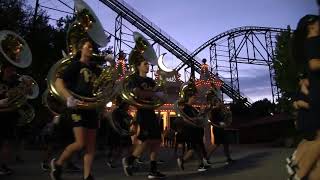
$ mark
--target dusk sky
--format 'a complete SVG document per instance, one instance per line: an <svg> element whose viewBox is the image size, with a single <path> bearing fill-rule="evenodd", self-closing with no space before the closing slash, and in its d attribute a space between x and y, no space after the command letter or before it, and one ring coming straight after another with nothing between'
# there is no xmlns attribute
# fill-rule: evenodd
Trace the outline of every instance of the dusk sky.
<svg viewBox="0 0 320 180"><path fill-rule="evenodd" d="M318 14L318 8L315 0L124 0L129 4L185 47L191 51L195 49L211 38L223 32L237 27L246 26L257 26L285 28L289 25L294 29L299 19L306 14ZM250 97L250 99L255 100L266 98L271 98L270 82L267 67L249 65L240 65L239 70L240 88L241 92ZM114 31L114 21L116 14L106 6L97 0L85 0L95 12L106 30L113 33ZM72 11L56 0L40 0L40 5L71 12ZM181 62L169 55L166 58L166 62L169 67L173 68ZM66 15L65 13L58 12L42 8L47 11L51 18L57 19ZM69 5L73 7L73 0L61 0ZM36 0L26 0L33 8ZM208 58L205 53L199 58Z"/></svg>

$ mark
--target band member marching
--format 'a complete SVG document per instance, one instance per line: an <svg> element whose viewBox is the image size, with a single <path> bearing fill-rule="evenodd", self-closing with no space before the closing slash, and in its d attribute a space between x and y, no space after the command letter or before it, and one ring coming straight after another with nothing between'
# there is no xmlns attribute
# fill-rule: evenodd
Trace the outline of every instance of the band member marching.
<svg viewBox="0 0 320 180"><path fill-rule="evenodd" d="M83 175L83 179L88 180L94 180L93 176L91 173L91 169L94 157L96 140L96 130L98 127L98 115L96 109L78 109L77 107L84 103L73 97L73 96L68 89L77 94L89 97L93 97L93 83L100 71L93 66L90 66L90 61L92 58L93 48L93 44L91 40L84 38L79 43L78 49L80 50L80 58L73 61L60 75L55 82L58 91L63 95L66 100L67 110L69 113L69 117L73 122L73 130L75 141L66 147L60 157L51 161L51 171L50 175L52 180L60 180L62 173L62 166L66 160L70 158L72 154L85 148Z"/></svg>
<svg viewBox="0 0 320 180"><path fill-rule="evenodd" d="M9 168L7 162L8 164L9 159L12 155L12 147L15 137L15 133L16 126L19 116L17 112L18 109L12 109L14 110L4 112L0 112L0 119L2 120L2 124L0 129L0 133L1 157L2 162L1 163L1 167L0 173L6 175L13 173L13 171ZM19 83L16 72L16 68L12 66L8 65L7 66L3 66L1 67L0 98L0 104L1 108L3 108L8 107L8 103L9 99L8 95L8 90L17 86L18 86Z"/></svg>
<svg viewBox="0 0 320 180"><path fill-rule="evenodd" d="M212 129L214 136L214 145L208 148L208 155L206 161L210 164L209 160L211 156L221 144L222 146L223 144L224 154L227 159L226 162L229 164L234 162L234 161L231 157L230 152L229 145L226 128L232 123L232 114L230 108L226 106L220 98L219 93L220 92L214 84L212 84L213 89L208 92L206 96L207 96L207 101L209 102L211 111L210 111L209 115L209 119L213 127Z"/></svg>
<svg viewBox="0 0 320 180"><path fill-rule="evenodd" d="M0 119L2 120L2 124L0 127L0 142L1 148L0 157L2 161L0 174L10 174L14 171L7 167L7 163L12 154L12 142L20 132L19 131L18 125L25 125L33 119L35 113L30 105L27 106L27 99L36 98L38 91L33 91L38 87L36 82L29 76L25 75L21 76L17 74L17 68L25 68L31 65L32 59L32 54L26 42L17 34L11 31L4 30L0 32L0 82Z"/></svg>
<svg viewBox="0 0 320 180"><path fill-rule="evenodd" d="M150 171L148 175L148 179L161 178L167 177L158 171L157 166L157 156L160 148L161 140L161 130L160 123L155 113L154 108L150 107L137 107L136 117L136 121L139 126L139 133L137 137L142 143L137 145L133 152L130 156L123 158L123 165L124 171L127 176L132 176L133 172L132 168L135 160L142 155L142 154L146 149L150 149ZM160 92L153 91L156 85L155 81L151 78L147 77L147 73L149 72L149 64L148 60L142 54L144 50L142 49L135 49L132 53L131 60L129 56L129 63L131 63L134 69L134 74L130 75L127 87L138 99L142 99L151 101L156 98L164 94Z"/></svg>
<svg viewBox="0 0 320 180"><path fill-rule="evenodd" d="M129 130L132 118L130 114L128 113L129 107L130 105L124 101L122 99L119 95L116 99L116 109L113 110L110 121L109 119L110 125L113 127L110 129L109 140L109 144L110 148L107 157L108 158L107 165L112 168L115 168L114 161L115 158L121 156L123 152L127 155L128 155L132 152L131 149L132 145L131 136L130 130Z"/></svg>
<svg viewBox="0 0 320 180"><path fill-rule="evenodd" d="M50 171L50 162L54 156L53 155L57 152L59 152L61 147L65 148L64 147L74 141L73 134L70 130L71 123L66 117L68 116L67 112L64 112L66 107L61 103L55 99L52 95L49 94L48 89L43 93L42 100L42 105L46 108L48 120L46 121L42 121L46 124L42 124L39 128L41 129L40 136L41 141L41 145L43 152L43 156L41 164L41 169L44 171ZM73 158L70 158L66 164L65 170L68 172L79 172L82 170L74 164L72 161Z"/></svg>
<svg viewBox="0 0 320 180"><path fill-rule="evenodd" d="M191 105L194 105L196 101L196 95L197 91L193 79L191 79L188 84L183 90L183 96L179 103L182 110L183 116L186 122L191 122L194 124L199 124L200 126L193 125L186 123L182 130L185 135L188 151L180 157L177 160L178 165L181 170L184 170L184 164L195 152L198 157L199 162L198 171L206 171L210 166L204 163L203 159L206 159L207 155L203 139L204 135L204 129L202 125L201 127L202 122L199 118L200 112L195 108Z"/></svg>

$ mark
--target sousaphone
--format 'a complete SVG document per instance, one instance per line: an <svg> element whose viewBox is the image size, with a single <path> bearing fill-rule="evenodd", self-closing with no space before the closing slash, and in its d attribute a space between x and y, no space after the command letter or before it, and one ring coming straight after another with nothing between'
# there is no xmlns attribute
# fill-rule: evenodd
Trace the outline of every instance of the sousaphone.
<svg viewBox="0 0 320 180"><path fill-rule="evenodd" d="M212 126L221 128L225 128L231 125L232 121L232 113L229 106L225 105L219 95L220 92L217 90L215 86L216 86L215 83L211 83L211 88L207 91L206 96L206 102L209 106L209 108L207 112L209 121Z"/></svg>
<svg viewBox="0 0 320 180"><path fill-rule="evenodd" d="M26 68L30 66L32 62L32 54L28 45L24 39L17 34L11 31L6 30L2 30L1 32L0 30L0 65L3 65L8 63L18 68Z"/></svg>
<svg viewBox="0 0 320 180"><path fill-rule="evenodd" d="M63 113L67 107L66 106L66 105L57 100L49 91L47 88L42 95L42 104L46 107L47 107L50 112L54 115L59 115Z"/></svg>
<svg viewBox="0 0 320 180"><path fill-rule="evenodd" d="M85 37L89 37L98 46L102 47L106 46L109 41L109 37L106 36L99 20L92 10L84 1L80 0L75 0L76 16L76 20L70 26L67 34L67 38L68 56L60 60L55 64L51 68L48 74L47 81L49 92L56 98L61 102L65 104L66 100L58 91L55 84L56 80L58 76L74 59L76 55L79 50L77 46L80 40ZM85 103L82 104L76 107L82 109L94 109L98 107L101 107L107 102L114 97L113 87L115 80L114 73L115 75L114 67L110 66L103 69L101 74L93 84L95 90L94 97L87 97L79 95L69 90L70 93L77 99ZM113 59L109 58L105 59L98 55L94 54L94 58L100 58L106 61L109 61L111 65L115 64Z"/></svg>
<svg viewBox="0 0 320 180"><path fill-rule="evenodd" d="M134 63L138 58L142 58L147 61L152 65L157 65L157 57L155 52L153 48L146 38L141 34L137 32L133 32L133 37L135 42L135 46L134 48L129 55L129 60L128 58L130 68L130 72L129 73L124 79L122 83L121 92L121 96L125 101L134 106L138 108L148 108L155 109L163 105L164 103L164 98L156 97L154 99L150 100L143 99L139 97L136 96L128 87L128 83L131 77L136 73L134 67ZM164 89L161 84L161 81L159 84L159 81L154 89L155 92L159 91L163 91Z"/></svg>
<svg viewBox="0 0 320 180"><path fill-rule="evenodd" d="M32 121L35 117L35 110L32 105L28 104L30 103L25 103L25 104L21 106L18 110L19 117L18 119L17 126L23 126L31 123Z"/></svg>
<svg viewBox="0 0 320 180"><path fill-rule="evenodd" d="M0 66L11 65L18 68L26 68L30 66L32 62L32 54L28 45L24 39L17 34L11 31L6 30L2 30L0 33ZM0 112L12 111L20 107L26 103L28 99L34 99L38 96L39 92L39 88L37 83L31 76L25 75L19 75L17 74L19 82L20 82L18 86L10 89L2 89L6 86L2 84L0 89L5 90L8 98L7 106L0 109Z"/></svg>
<svg viewBox="0 0 320 180"><path fill-rule="evenodd" d="M199 127L203 127L207 125L208 123L207 112L208 110L206 109L202 111L200 111L198 115L195 117L191 117L184 112L183 110L184 106L189 98L197 93L197 90L195 84L194 79L191 77L189 81L184 83L181 87L179 93L179 98L174 104L174 108L179 115L181 116L185 123L186 123L192 126Z"/></svg>

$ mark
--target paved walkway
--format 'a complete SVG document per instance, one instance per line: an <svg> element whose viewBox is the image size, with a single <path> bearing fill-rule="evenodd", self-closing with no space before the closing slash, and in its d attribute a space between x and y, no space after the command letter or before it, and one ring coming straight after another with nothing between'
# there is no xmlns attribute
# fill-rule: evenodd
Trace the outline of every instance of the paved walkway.
<svg viewBox="0 0 320 180"><path fill-rule="evenodd" d="M196 161L192 160L185 165L186 171L180 171L177 167L172 150L162 150L160 157L162 159L166 162L158 167L160 170L168 175L167 179L184 180L200 180L204 179L227 180L283 180L287 178L285 167L285 158L294 150L286 148L272 148L256 145L243 145L239 146L232 146L232 157L238 161L231 165L226 165L224 162L225 159L222 152L222 148L215 153L211 159L214 164L207 172L202 172L200 173L196 171L197 165ZM44 172L40 169L40 161L41 157L38 151L27 151L24 155L25 162L22 164L12 164L11 166L15 171L14 175L4 177L0 177L1 180L50 180L48 173ZM112 169L106 166L105 159L98 155L94 164L94 173L96 180L137 180L146 179L148 165L142 166L140 172L131 177L124 176L122 169L119 161L118 168ZM64 173L64 180L80 180L82 176L81 173Z"/></svg>

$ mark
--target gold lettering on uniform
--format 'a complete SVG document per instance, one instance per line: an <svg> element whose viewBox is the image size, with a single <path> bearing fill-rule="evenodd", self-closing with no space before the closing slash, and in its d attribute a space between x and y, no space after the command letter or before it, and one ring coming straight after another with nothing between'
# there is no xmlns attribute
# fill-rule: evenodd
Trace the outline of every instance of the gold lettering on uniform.
<svg viewBox="0 0 320 180"><path fill-rule="evenodd" d="M86 68L82 68L80 71L80 74L83 74L84 80L86 83L90 82L91 75L91 71L90 70Z"/></svg>
<svg viewBox="0 0 320 180"><path fill-rule="evenodd" d="M81 120L81 118L82 120L81 115L77 114L72 114L71 117L74 122L77 122Z"/></svg>
<svg viewBox="0 0 320 180"><path fill-rule="evenodd" d="M151 87L146 83L144 81L142 84L141 82L141 87L145 90L151 90L153 88Z"/></svg>

